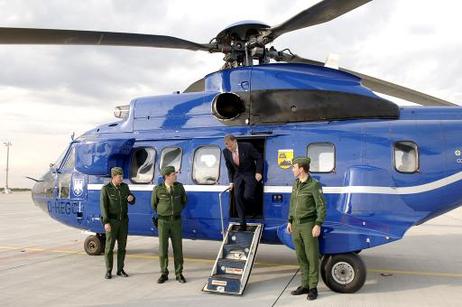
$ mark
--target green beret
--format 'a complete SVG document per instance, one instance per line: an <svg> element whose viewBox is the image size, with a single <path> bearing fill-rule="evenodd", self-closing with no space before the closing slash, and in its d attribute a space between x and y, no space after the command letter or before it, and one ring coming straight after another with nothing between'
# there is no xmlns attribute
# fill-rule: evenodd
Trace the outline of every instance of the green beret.
<svg viewBox="0 0 462 307"><path fill-rule="evenodd" d="M301 164L307 164L309 165L311 161L311 159L307 157L297 157L293 160L293 164L297 164L296 163L300 165Z"/></svg>
<svg viewBox="0 0 462 307"><path fill-rule="evenodd" d="M111 168L111 177L113 177L119 175L123 176L123 169L120 167L115 167Z"/></svg>
<svg viewBox="0 0 462 307"><path fill-rule="evenodd" d="M166 176L170 175L170 174L175 172L175 167L173 166L166 166L161 169L161 174L162 176Z"/></svg>

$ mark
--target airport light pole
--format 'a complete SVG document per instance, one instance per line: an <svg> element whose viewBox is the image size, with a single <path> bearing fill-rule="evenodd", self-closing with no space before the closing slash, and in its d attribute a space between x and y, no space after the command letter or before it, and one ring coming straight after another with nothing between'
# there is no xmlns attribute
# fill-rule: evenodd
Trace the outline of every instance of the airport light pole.
<svg viewBox="0 0 462 307"><path fill-rule="evenodd" d="M8 142L4 142L4 144L7 148L7 154L6 171L6 184L4 189L4 193L6 194L11 192L10 191L8 185L8 181L9 163L9 149L12 144L10 141L6 141Z"/></svg>

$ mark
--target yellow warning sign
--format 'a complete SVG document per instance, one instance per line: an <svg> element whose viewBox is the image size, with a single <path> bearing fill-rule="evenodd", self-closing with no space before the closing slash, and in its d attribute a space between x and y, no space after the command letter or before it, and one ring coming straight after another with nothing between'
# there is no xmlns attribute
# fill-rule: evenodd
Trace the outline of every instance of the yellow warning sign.
<svg viewBox="0 0 462 307"><path fill-rule="evenodd" d="M278 163L279 167L283 169L287 169L291 167L294 155L293 150L294 149L282 149L278 150Z"/></svg>

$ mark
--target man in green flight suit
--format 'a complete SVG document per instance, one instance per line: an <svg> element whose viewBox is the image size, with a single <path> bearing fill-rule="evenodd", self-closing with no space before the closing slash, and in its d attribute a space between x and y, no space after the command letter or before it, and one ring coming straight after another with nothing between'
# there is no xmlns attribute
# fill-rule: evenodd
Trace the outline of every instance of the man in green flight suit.
<svg viewBox="0 0 462 307"><path fill-rule="evenodd" d="M123 182L123 170L119 167L113 167L111 170L111 181L102 188L100 196L100 206L102 222L106 233L105 255L106 271L105 279L112 279L113 257L113 251L116 240L118 245L117 252L117 276L128 277L128 275L124 270L124 262L126 251L126 247L128 231L128 207L126 203L135 204L135 197L130 191L128 185Z"/></svg>
<svg viewBox="0 0 462 307"><path fill-rule="evenodd" d="M326 211L326 201L324 197L320 183L309 175L309 168L311 160L305 157L294 158L292 171L296 179L293 185L291 197L287 231L292 234L292 239L295 246L296 253L301 272L301 285L295 290L290 293L294 295L308 294L306 299L311 300L316 299L318 295L317 288L319 277L319 261L320 255L318 238L321 232L321 226L325 219Z"/></svg>
<svg viewBox="0 0 462 307"><path fill-rule="evenodd" d="M164 283L168 278L168 239L171 239L173 249L174 261L176 280L181 283L187 282L182 274L183 268L182 237L182 228L181 213L187 203L187 198L185 190L182 184L177 181L177 174L173 166L167 166L161 169L161 173L164 179L164 183L155 187L152 193L152 207L157 216L153 221L158 230L159 246L159 256L161 271L161 275L157 282Z"/></svg>

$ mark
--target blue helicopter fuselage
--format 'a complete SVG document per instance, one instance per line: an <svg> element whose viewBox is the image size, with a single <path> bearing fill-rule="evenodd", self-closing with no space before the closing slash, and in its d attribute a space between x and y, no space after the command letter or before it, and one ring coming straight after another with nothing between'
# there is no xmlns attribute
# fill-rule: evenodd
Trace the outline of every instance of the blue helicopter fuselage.
<svg viewBox="0 0 462 307"><path fill-rule="evenodd" d="M328 211L321 238L321 252L325 254L345 253L377 246L400 239L409 228L462 205L462 109L457 107L396 107L361 85L359 79L346 73L331 69L299 64L271 64L251 67L244 67L216 72L205 77L203 91L134 99L130 104L129 114L124 120L100 126L86 133L71 143L63 159L33 187L33 201L55 219L70 226L98 233L104 233L100 220L99 197L102 186L109 181L109 169L113 166L122 166L129 178L125 180L136 197L136 204L129 207L129 235L156 236L158 231L152 225L151 191L159 182L161 153L164 148L177 148L181 150L179 181L185 185L189 200L183 214L184 237L191 239L222 240L222 222L226 225L231 219L229 193L222 193L228 186L227 170L222 155L218 156L217 176L205 182L198 182L194 174L199 168L195 159L198 149L206 147L217 152L224 148L223 135L231 133L244 141L260 141L265 163L264 168L262 212L260 222L264 224L262 243L293 245L290 236L286 231L290 194L294 179L291 169L278 162L281 152L289 152L296 156L306 156L312 144L322 144L329 148L328 170L312 171L311 175L321 183L328 205ZM213 100L219 93L237 93L247 101L245 114L229 121L217 120L212 111ZM134 152L140 148L153 148L153 172L148 182L136 183L130 179ZM399 170L396 152L402 144L414 144L415 170ZM290 97L304 93L313 102L318 98L324 102L307 107ZM365 104L368 110L360 110L355 100ZM301 113L306 117L293 121L289 119ZM359 111L368 113L364 116L355 116ZM382 108L382 103L389 104L387 108Z"/></svg>

